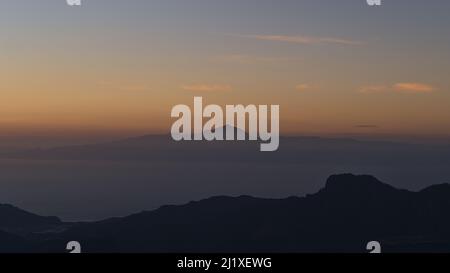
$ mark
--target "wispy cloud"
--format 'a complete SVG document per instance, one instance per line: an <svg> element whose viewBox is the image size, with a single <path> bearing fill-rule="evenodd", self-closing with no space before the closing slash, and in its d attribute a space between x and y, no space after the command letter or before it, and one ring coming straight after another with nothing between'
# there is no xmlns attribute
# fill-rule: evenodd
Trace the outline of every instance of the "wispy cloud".
<svg viewBox="0 0 450 273"><path fill-rule="evenodd" d="M214 56L213 61L229 63L251 64L258 63L267 63L284 62L297 61L301 60L299 58L285 57L275 57L257 56L241 54L230 54L226 55Z"/></svg>
<svg viewBox="0 0 450 273"><path fill-rule="evenodd" d="M387 92L391 89L387 86L383 85L367 85L369 86L364 86L359 89L359 92L362 93L368 93L366 94L375 93L380 93Z"/></svg>
<svg viewBox="0 0 450 273"><path fill-rule="evenodd" d="M105 89L123 91L130 92L134 92L145 91L149 90L149 87L143 84L128 84L130 83L124 84L120 84L107 81L102 81L97 84L102 88Z"/></svg>
<svg viewBox="0 0 450 273"><path fill-rule="evenodd" d="M181 89L189 91L202 92L216 92L225 91L231 91L232 89L230 85L210 84L194 84L190 85L185 85L181 86Z"/></svg>
<svg viewBox="0 0 450 273"><path fill-rule="evenodd" d="M435 91L435 89L433 86L421 83L398 83L393 86L394 90L398 92L415 93L429 93Z"/></svg>
<svg viewBox="0 0 450 273"><path fill-rule="evenodd" d="M299 84L295 86L295 88L297 91L301 91L301 92L305 91L309 91L313 89L313 87L309 84L302 83L304 84Z"/></svg>
<svg viewBox="0 0 450 273"><path fill-rule="evenodd" d="M285 35L238 35L241 37L249 38L253 39L269 41L283 42L299 44L313 45L320 44L330 44L351 45L360 45L365 44L362 42L343 38L327 37L307 36L299 35L295 36Z"/></svg>
<svg viewBox="0 0 450 273"><path fill-rule="evenodd" d="M430 93L436 90L436 88L430 85L422 83L397 83L390 85L370 85L361 87L359 90L360 93L372 94L373 93L380 93L393 92L402 93L417 94Z"/></svg>
<svg viewBox="0 0 450 273"><path fill-rule="evenodd" d="M380 127L378 125L370 124L362 124L354 126L357 128L364 129L376 129Z"/></svg>

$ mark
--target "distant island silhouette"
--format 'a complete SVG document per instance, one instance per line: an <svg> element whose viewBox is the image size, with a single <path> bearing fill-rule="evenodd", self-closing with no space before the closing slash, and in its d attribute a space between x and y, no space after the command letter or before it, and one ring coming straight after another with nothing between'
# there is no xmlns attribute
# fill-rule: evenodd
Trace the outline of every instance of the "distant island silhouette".
<svg viewBox="0 0 450 273"><path fill-rule="evenodd" d="M0 252L65 252L65 247L68 241L80 241L84 252L145 252L154 253L231 252L235 253L250 252L284 253L289 252L366 252L365 247L367 242L375 240L383 244L383 252L450 252L450 184L444 184L431 186L417 192L398 189L381 182L372 176L362 175L342 174L329 177L324 188L316 193L301 197L291 197L283 199L265 199L248 196L232 197L220 196L176 206L164 206L152 211L145 211L125 217L115 218L94 222L66 223L55 217L43 217L22 210L10 205L0 205Z"/></svg>

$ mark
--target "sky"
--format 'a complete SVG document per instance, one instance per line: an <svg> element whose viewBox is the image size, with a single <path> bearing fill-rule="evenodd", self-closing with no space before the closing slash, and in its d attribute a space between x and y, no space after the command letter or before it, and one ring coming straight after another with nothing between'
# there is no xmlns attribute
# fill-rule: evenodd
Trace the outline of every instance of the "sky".
<svg viewBox="0 0 450 273"><path fill-rule="evenodd" d="M280 133L288 135L338 135L388 137L450 138L450 77L450 0L383 0L382 7L369 7L364 0L223 0L82 0L82 7L68 7L64 0L1 0L0 23L0 136L48 135L95 136L105 135L128 136L152 133L168 133L173 121L170 117L171 108L178 104L192 105L194 96L202 96L205 104L280 104Z"/></svg>

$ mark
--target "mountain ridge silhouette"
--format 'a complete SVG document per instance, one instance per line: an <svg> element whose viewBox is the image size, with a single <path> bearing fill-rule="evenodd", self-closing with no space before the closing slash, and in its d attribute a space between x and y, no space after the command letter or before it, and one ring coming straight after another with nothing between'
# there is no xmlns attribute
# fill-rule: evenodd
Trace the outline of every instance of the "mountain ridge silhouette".
<svg viewBox="0 0 450 273"><path fill-rule="evenodd" d="M58 217L52 216L41 216L31 213L9 204L0 204L0 229L4 230L12 230L18 233L23 233L40 231L57 226L64 224Z"/></svg>
<svg viewBox="0 0 450 273"><path fill-rule="evenodd" d="M113 160L158 160L168 158L172 160L199 159L210 160L214 157L217 161L217 153L222 154L222 159L259 160L260 151L256 149L259 142L249 141L174 141L169 134L163 134L153 135L149 134L112 141L79 145L70 145L47 148L41 148L22 150L14 152L0 152L0 158L58 160L94 160L98 159ZM360 151L362 145L370 145L369 152L374 152L378 150L384 154L384 150L399 149L399 153L405 150L409 150L413 147L421 147L414 144L392 142L386 141L365 141L348 138L327 138L304 136L280 136L282 144L278 152L271 154L269 158L275 157L280 160L291 161L297 158L299 152L306 153L324 148L330 152L337 149L348 152L351 150ZM234 126L235 136L237 131L242 131L248 140L248 132ZM229 125L224 125L224 133ZM450 146L446 146L450 151ZM331 153L331 157L336 156Z"/></svg>
<svg viewBox="0 0 450 273"><path fill-rule="evenodd" d="M102 221L81 223L65 223L65 228L53 232L29 234L20 238L0 233L0 243L5 236L10 240L21 241L25 252L31 245L34 252L64 252L66 242L75 240L80 242L85 252L126 252L175 253L212 252L250 253L305 252L365 252L365 243L374 240L380 241L387 252L450 252L450 184L442 184L431 186L416 192L395 188L378 180L374 176L343 174L330 176L324 187L316 193L301 197L294 196L282 199L257 198L246 195L235 197L217 196L181 205L165 205L155 210L142 212L123 217L110 218ZM0 223L3 216L0 212Z"/></svg>

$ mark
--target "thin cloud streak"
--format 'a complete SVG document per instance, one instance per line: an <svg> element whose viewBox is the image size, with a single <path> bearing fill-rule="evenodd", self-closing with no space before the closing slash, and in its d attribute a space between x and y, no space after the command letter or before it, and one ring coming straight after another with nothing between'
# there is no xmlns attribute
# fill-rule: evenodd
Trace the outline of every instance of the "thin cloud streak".
<svg viewBox="0 0 450 273"><path fill-rule="evenodd" d="M364 129L376 129L380 127L378 125L368 124L360 124L362 125L358 125L354 126L357 128Z"/></svg>
<svg viewBox="0 0 450 273"><path fill-rule="evenodd" d="M249 38L253 39L269 41L283 42L299 44L312 45L328 44L349 45L360 45L364 44L363 42L341 38L329 37L304 36L300 35L296 36L284 35L238 35L241 37Z"/></svg>
<svg viewBox="0 0 450 273"><path fill-rule="evenodd" d="M101 81L97 83L101 88L105 89L123 91L132 92L149 91L150 89L149 87L143 84L119 84L107 81Z"/></svg>
<svg viewBox="0 0 450 273"><path fill-rule="evenodd" d="M398 92L415 93L429 93L435 91L435 89L433 86L425 84L419 83L398 83L394 85L394 90Z"/></svg>
<svg viewBox="0 0 450 273"><path fill-rule="evenodd" d="M228 63L252 64L257 63L267 63L284 62L288 62L299 61L301 60L297 58L285 57L274 57L256 56L241 54L230 54L228 55L214 56L213 61Z"/></svg>
<svg viewBox="0 0 450 273"><path fill-rule="evenodd" d="M382 85L370 85L368 86L364 86L359 89L359 92L362 93L368 94L379 93L388 92L390 88L388 86Z"/></svg>
<svg viewBox="0 0 450 273"><path fill-rule="evenodd" d="M215 92L230 91L232 90L231 86L227 85L213 84L194 84L190 85L185 85L181 86L181 89L188 91L201 92Z"/></svg>
<svg viewBox="0 0 450 273"><path fill-rule="evenodd" d="M370 85L361 87L359 90L360 93L370 94L383 93L394 93L417 94L425 94L434 92L436 89L435 87L427 84L414 82L415 83L396 83L392 85Z"/></svg>
<svg viewBox="0 0 450 273"><path fill-rule="evenodd" d="M299 84L296 86L295 87L296 90L301 92L306 91L312 90L314 88L311 85L307 84Z"/></svg>

